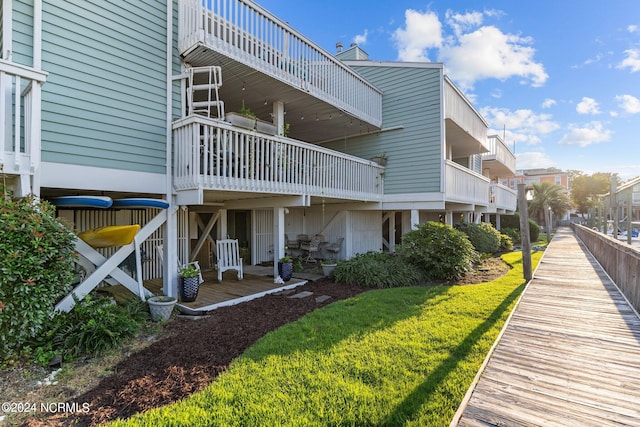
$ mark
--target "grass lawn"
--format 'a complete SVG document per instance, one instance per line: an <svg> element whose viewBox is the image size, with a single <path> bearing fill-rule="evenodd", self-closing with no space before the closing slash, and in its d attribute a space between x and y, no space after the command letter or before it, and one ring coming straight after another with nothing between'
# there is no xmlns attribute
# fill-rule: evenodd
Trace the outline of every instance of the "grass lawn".
<svg viewBox="0 0 640 427"><path fill-rule="evenodd" d="M203 391L175 404L138 415L113 425L244 426L390 425L447 426L524 287L520 252L515 252L502 256L513 267L507 275L491 282L476 285L398 288L371 291L348 300L337 302L314 312L265 336L232 363L228 371ZM534 269L542 255L542 251L531 255Z"/></svg>

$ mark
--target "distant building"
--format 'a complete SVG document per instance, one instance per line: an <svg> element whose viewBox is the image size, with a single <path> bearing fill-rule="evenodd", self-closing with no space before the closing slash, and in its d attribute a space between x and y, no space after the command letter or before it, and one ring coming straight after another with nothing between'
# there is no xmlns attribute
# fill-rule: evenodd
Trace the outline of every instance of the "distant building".
<svg viewBox="0 0 640 427"><path fill-rule="evenodd" d="M522 183L529 185L537 183L549 182L560 186L569 192L570 192L569 179L569 173L556 168L540 168L536 169L516 170L516 175L501 179L500 183L514 190L517 190L517 184Z"/></svg>

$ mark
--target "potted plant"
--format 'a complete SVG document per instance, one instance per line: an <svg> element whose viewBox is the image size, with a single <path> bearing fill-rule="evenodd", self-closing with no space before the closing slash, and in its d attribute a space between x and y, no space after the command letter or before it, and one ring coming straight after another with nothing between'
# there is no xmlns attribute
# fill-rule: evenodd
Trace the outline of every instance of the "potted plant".
<svg viewBox="0 0 640 427"><path fill-rule="evenodd" d="M147 302L149 306L152 321L155 322L167 321L170 317L177 302L176 298L167 296L154 296L147 299Z"/></svg>
<svg viewBox="0 0 640 427"><path fill-rule="evenodd" d="M337 265L336 261L334 260L322 260L321 262L321 266L323 271L323 275L328 277L332 275L334 270Z"/></svg>
<svg viewBox="0 0 640 427"><path fill-rule="evenodd" d="M383 153L383 154L372 157L371 160L377 163L381 166L386 166L388 157L387 159L386 153Z"/></svg>
<svg viewBox="0 0 640 427"><path fill-rule="evenodd" d="M188 264L179 270L180 283L179 292L181 301L186 302L192 302L197 298L200 282L200 272L194 264Z"/></svg>
<svg viewBox="0 0 640 427"><path fill-rule="evenodd" d="M293 263L292 259L289 255L285 255L285 256L279 259L278 266L278 273L280 277L283 281L287 281L291 280L292 275L293 271Z"/></svg>
<svg viewBox="0 0 640 427"><path fill-rule="evenodd" d="M276 131L275 126L271 123L258 119L256 115L249 108L245 106L244 101L242 101L242 105L238 112L230 112L225 115L225 120L230 123L236 126L251 130L256 130L263 133L275 135Z"/></svg>

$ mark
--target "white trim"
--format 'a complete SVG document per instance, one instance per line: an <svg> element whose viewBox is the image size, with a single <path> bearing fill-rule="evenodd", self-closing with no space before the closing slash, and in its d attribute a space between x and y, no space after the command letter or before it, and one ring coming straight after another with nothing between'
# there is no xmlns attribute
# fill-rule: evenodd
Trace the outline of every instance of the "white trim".
<svg viewBox="0 0 640 427"><path fill-rule="evenodd" d="M33 67L39 71L42 67L42 0L34 0L33 7L33 54Z"/></svg>
<svg viewBox="0 0 640 427"><path fill-rule="evenodd" d="M14 63L0 58L0 72L4 72L8 74L17 75L24 78L36 81L40 83L45 83L48 73L37 69L20 64Z"/></svg>
<svg viewBox="0 0 640 427"><path fill-rule="evenodd" d="M383 199L383 203L405 202L443 202L445 198L443 193L435 192L431 192L429 193L411 193L393 194L385 195Z"/></svg>
<svg viewBox="0 0 640 427"><path fill-rule="evenodd" d="M439 62L400 62L392 61L350 60L341 61L346 65L350 67L371 67L412 68L435 69L444 69L444 64Z"/></svg>
<svg viewBox="0 0 640 427"><path fill-rule="evenodd" d="M0 51L0 60L3 59L10 60L12 53L12 31L13 9L12 0L3 0L2 9L2 51Z"/></svg>
<svg viewBox="0 0 640 427"><path fill-rule="evenodd" d="M42 172L41 187L48 187L81 190L116 191L155 194L166 194L166 185L165 174L161 174L86 166L46 162L42 162L41 167Z"/></svg>

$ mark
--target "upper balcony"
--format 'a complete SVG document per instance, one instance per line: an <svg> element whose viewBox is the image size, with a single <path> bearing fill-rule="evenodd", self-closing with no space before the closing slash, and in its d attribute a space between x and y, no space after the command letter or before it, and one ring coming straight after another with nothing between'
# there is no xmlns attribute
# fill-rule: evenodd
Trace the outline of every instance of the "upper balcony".
<svg viewBox="0 0 640 427"><path fill-rule="evenodd" d="M223 202L232 198L246 198L279 195L293 195L363 201L381 201L384 189L384 168L373 162L285 137L246 130L218 120L193 115L175 121L173 125L174 157L174 186L178 193L178 204L202 204L208 202Z"/></svg>
<svg viewBox="0 0 640 427"><path fill-rule="evenodd" d="M465 157L489 151L487 144L487 130L488 126L486 122L448 77L445 77L444 88L444 105L445 127L447 146L450 151L450 158L458 158Z"/></svg>
<svg viewBox="0 0 640 427"><path fill-rule="evenodd" d="M493 179L511 176L515 175L516 169L516 157L509 147L507 146L499 135L490 135L488 138L489 152L482 154L483 170L486 175Z"/></svg>
<svg viewBox="0 0 640 427"><path fill-rule="evenodd" d="M4 124L0 131L0 165L3 174L14 175L32 175L40 164L40 119L41 115L40 106L40 85L46 80L46 73L5 60L0 59L0 121Z"/></svg>
<svg viewBox="0 0 640 427"><path fill-rule="evenodd" d="M287 122L291 123L291 136L310 142L320 142L379 128L382 123L382 93L365 79L307 38L263 8L249 0L179 0L178 46L185 62L193 66L221 66L224 82L220 91L228 112L232 111L244 102L258 117L266 120L272 111L270 103L278 99L286 104Z"/></svg>

